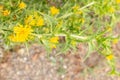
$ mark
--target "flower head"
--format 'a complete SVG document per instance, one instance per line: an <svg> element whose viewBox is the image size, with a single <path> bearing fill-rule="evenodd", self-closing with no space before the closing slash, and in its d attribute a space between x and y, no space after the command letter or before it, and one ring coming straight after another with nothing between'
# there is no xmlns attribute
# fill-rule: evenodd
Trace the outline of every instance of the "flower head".
<svg viewBox="0 0 120 80"><path fill-rule="evenodd" d="M115 11L116 10L112 7L110 7L109 12L114 13Z"/></svg>
<svg viewBox="0 0 120 80"><path fill-rule="evenodd" d="M115 57L113 56L115 55L111 54L107 56L106 57L107 60L111 60Z"/></svg>
<svg viewBox="0 0 120 80"><path fill-rule="evenodd" d="M3 5L0 5L0 10L3 10Z"/></svg>
<svg viewBox="0 0 120 80"><path fill-rule="evenodd" d="M112 27L110 26L108 26L106 30L108 31L106 32L111 32L112 31Z"/></svg>
<svg viewBox="0 0 120 80"><path fill-rule="evenodd" d="M23 2L22 1L19 5L19 8L22 9L26 8L26 4Z"/></svg>
<svg viewBox="0 0 120 80"><path fill-rule="evenodd" d="M54 15L59 14L59 9L55 8L57 7L52 6L50 9L51 14Z"/></svg>
<svg viewBox="0 0 120 80"><path fill-rule="evenodd" d="M120 2L120 0L116 0L116 3L119 4Z"/></svg>
<svg viewBox="0 0 120 80"><path fill-rule="evenodd" d="M76 5L71 8L75 11L79 9L79 7L80 6Z"/></svg>
<svg viewBox="0 0 120 80"><path fill-rule="evenodd" d="M34 16L30 15L26 18L25 19L24 21L26 25L30 25L33 26L33 17Z"/></svg>
<svg viewBox="0 0 120 80"><path fill-rule="evenodd" d="M52 37L51 39L50 37L50 42L52 43L56 43L54 44L58 43L59 37Z"/></svg>
<svg viewBox="0 0 120 80"><path fill-rule="evenodd" d="M10 12L9 10L5 10L1 13L3 13L3 16L7 16L11 13Z"/></svg>
<svg viewBox="0 0 120 80"><path fill-rule="evenodd" d="M41 16L37 15L29 15L26 19L25 17L24 23L25 21L25 24L32 26L43 26L44 24L44 20Z"/></svg>
<svg viewBox="0 0 120 80"><path fill-rule="evenodd" d="M13 34L9 36L9 39L14 42L24 42L28 40L31 36L31 34L33 31L31 27L27 25L23 26L24 25L21 25L14 27L13 32Z"/></svg>
<svg viewBox="0 0 120 80"><path fill-rule="evenodd" d="M113 39L112 43L113 41L113 44L116 44L120 41L118 40L120 39L117 38Z"/></svg>
<svg viewBox="0 0 120 80"><path fill-rule="evenodd" d="M41 17L37 19L36 24L38 26L43 26L44 25L44 21L42 17Z"/></svg>

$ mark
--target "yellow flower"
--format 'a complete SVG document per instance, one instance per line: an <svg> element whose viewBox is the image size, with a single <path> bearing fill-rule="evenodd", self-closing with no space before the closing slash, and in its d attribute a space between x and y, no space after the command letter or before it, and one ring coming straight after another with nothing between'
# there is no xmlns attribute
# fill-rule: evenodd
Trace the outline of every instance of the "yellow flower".
<svg viewBox="0 0 120 80"><path fill-rule="evenodd" d="M113 44L117 44L119 40L120 39L117 38L113 39Z"/></svg>
<svg viewBox="0 0 120 80"><path fill-rule="evenodd" d="M26 19L25 17L24 23L28 25L33 19L32 15L29 15Z"/></svg>
<svg viewBox="0 0 120 80"><path fill-rule="evenodd" d="M74 47L76 45L76 41L74 40L72 40L71 43Z"/></svg>
<svg viewBox="0 0 120 80"><path fill-rule="evenodd" d="M36 24L36 26L43 26L44 25L44 21L43 18L39 17L41 18L37 19Z"/></svg>
<svg viewBox="0 0 120 80"><path fill-rule="evenodd" d="M19 8L22 9L26 8L26 4L23 2L22 1L19 5Z"/></svg>
<svg viewBox="0 0 120 80"><path fill-rule="evenodd" d="M9 40L13 41L14 42L18 39L14 37L16 36L14 34L10 34L12 35L8 36Z"/></svg>
<svg viewBox="0 0 120 80"><path fill-rule="evenodd" d="M52 6L51 8L50 6L50 11L52 15L60 14L59 13L59 9L55 8L57 7Z"/></svg>
<svg viewBox="0 0 120 80"><path fill-rule="evenodd" d="M25 17L24 23L31 26L43 26L44 24L44 20L41 16L37 15L29 15L26 19Z"/></svg>
<svg viewBox="0 0 120 80"><path fill-rule="evenodd" d="M75 5L72 9L75 11L79 9L79 6L77 5Z"/></svg>
<svg viewBox="0 0 120 80"><path fill-rule="evenodd" d="M116 3L119 4L120 2L120 0L116 0Z"/></svg>
<svg viewBox="0 0 120 80"><path fill-rule="evenodd" d="M115 55L111 54L107 56L106 57L107 60L111 60L115 57L113 56Z"/></svg>
<svg viewBox="0 0 120 80"><path fill-rule="evenodd" d="M86 22L85 21L85 20L86 19L82 18L78 20L82 23Z"/></svg>
<svg viewBox="0 0 120 80"><path fill-rule="evenodd" d="M8 16L10 13L10 11L9 10L5 10L2 12L4 16Z"/></svg>
<svg viewBox="0 0 120 80"><path fill-rule="evenodd" d="M56 43L55 44L59 42L58 39L59 41L59 37L52 37L51 39L50 37L50 42L52 43Z"/></svg>
<svg viewBox="0 0 120 80"><path fill-rule="evenodd" d="M115 10L112 6L109 10L109 12L114 13L115 11Z"/></svg>
<svg viewBox="0 0 120 80"><path fill-rule="evenodd" d="M34 18L37 18L35 19L39 18L38 12L34 12L33 16L34 14Z"/></svg>
<svg viewBox="0 0 120 80"><path fill-rule="evenodd" d="M112 30L112 29L109 25L107 28L107 32L111 32Z"/></svg>
<svg viewBox="0 0 120 80"><path fill-rule="evenodd" d="M76 14L80 14L84 13L80 10L81 11L77 11Z"/></svg>
<svg viewBox="0 0 120 80"><path fill-rule="evenodd" d="M3 10L3 5L0 5L0 10Z"/></svg>
<svg viewBox="0 0 120 80"><path fill-rule="evenodd" d="M34 16L30 15L26 18L25 18L24 22L26 25L35 26L36 22L35 18L34 20L33 17Z"/></svg>
<svg viewBox="0 0 120 80"><path fill-rule="evenodd" d="M23 25L19 25L15 27L14 26L13 33L13 34L9 36L9 39L14 42L24 42L28 40L31 36L31 34L33 31L31 27L26 25L24 28Z"/></svg>
<svg viewBox="0 0 120 80"><path fill-rule="evenodd" d="M35 26L36 21L33 19L29 24L29 25L34 26Z"/></svg>
<svg viewBox="0 0 120 80"><path fill-rule="evenodd" d="M106 0L105 0L103 3L103 5L105 5L109 2Z"/></svg>

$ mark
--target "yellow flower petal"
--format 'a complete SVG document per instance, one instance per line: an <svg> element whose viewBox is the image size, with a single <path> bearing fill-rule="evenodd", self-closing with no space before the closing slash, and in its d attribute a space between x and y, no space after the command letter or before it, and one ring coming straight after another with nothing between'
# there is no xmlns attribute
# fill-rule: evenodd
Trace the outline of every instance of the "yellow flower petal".
<svg viewBox="0 0 120 80"><path fill-rule="evenodd" d="M119 4L120 2L120 0L116 0L116 3Z"/></svg>
<svg viewBox="0 0 120 80"><path fill-rule="evenodd" d="M57 7L52 6L51 8L50 6L50 11L52 15L60 14L59 13L59 9L55 8Z"/></svg>
<svg viewBox="0 0 120 80"><path fill-rule="evenodd" d="M113 39L112 43L115 44L117 44L119 40L120 39L116 38L114 39Z"/></svg>
<svg viewBox="0 0 120 80"><path fill-rule="evenodd" d="M107 60L111 60L115 57L113 56L115 55L111 54L107 56L106 57Z"/></svg>
<svg viewBox="0 0 120 80"><path fill-rule="evenodd" d="M15 26L13 30L13 34L9 36L9 39L14 42L24 42L28 40L29 39L31 38L29 37L33 36L31 34L33 31L31 27L27 25L23 26L24 25L18 25L20 26Z"/></svg>
<svg viewBox="0 0 120 80"><path fill-rule="evenodd" d="M3 16L7 16L11 13L10 12L9 10L5 10L1 13L3 13Z"/></svg>
<svg viewBox="0 0 120 80"><path fill-rule="evenodd" d="M50 37L50 42L53 43L58 43L59 37L52 37L51 39Z"/></svg>
<svg viewBox="0 0 120 80"><path fill-rule="evenodd" d="M19 5L19 8L22 9L26 8L26 4L23 2L22 1Z"/></svg>

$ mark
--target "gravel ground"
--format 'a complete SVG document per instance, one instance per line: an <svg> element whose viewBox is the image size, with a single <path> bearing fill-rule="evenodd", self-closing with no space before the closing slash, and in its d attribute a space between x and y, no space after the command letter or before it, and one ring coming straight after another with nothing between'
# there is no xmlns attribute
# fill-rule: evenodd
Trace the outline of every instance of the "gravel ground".
<svg viewBox="0 0 120 80"><path fill-rule="evenodd" d="M81 47L81 48L80 52L79 50L74 54L70 51L68 51L65 55L63 54L56 56L53 54L48 58L44 49L44 48L36 44L34 44L30 47L29 56L28 56L25 48L23 47L25 46L20 46L18 50L14 50L11 52L7 52L6 57L7 55L7 60L5 57L4 59L0 65L0 80L120 80L120 78L116 76L111 76L106 73L110 70L109 68L105 62L104 59L101 61L99 61L103 58L99 55L98 55L94 52L91 56L91 57L87 59L85 63L82 62L82 60L81 56L83 56L85 48L86 47ZM94 57L94 58L92 57L93 55ZM120 42L119 43L120 45Z"/></svg>

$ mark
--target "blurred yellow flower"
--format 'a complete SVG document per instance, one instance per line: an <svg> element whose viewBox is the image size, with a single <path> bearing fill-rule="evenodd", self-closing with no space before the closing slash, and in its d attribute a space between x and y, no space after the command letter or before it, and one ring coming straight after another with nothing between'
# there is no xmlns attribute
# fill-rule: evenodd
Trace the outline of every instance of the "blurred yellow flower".
<svg viewBox="0 0 120 80"><path fill-rule="evenodd" d="M3 16L7 16L11 13L10 12L9 10L5 10L2 12Z"/></svg>
<svg viewBox="0 0 120 80"><path fill-rule="evenodd" d="M112 31L112 27L108 26L107 28L107 32L111 32Z"/></svg>
<svg viewBox="0 0 120 80"><path fill-rule="evenodd" d="M32 19L29 23L29 25L34 26L35 26L36 22L34 18L33 21Z"/></svg>
<svg viewBox="0 0 120 80"><path fill-rule="evenodd" d="M110 7L109 12L114 13L115 11L116 10L112 7Z"/></svg>
<svg viewBox="0 0 120 80"><path fill-rule="evenodd" d="M80 9L79 11L80 6L78 5L76 5L73 7L72 8L75 14L82 14L83 13Z"/></svg>
<svg viewBox="0 0 120 80"><path fill-rule="evenodd" d="M41 16L38 20L37 18L36 25L37 26L43 26L44 25L44 21L42 17Z"/></svg>
<svg viewBox="0 0 120 80"><path fill-rule="evenodd" d="M71 43L74 47L76 45L76 41L74 40L72 40Z"/></svg>
<svg viewBox="0 0 120 80"><path fill-rule="evenodd" d="M24 22L26 25L30 25L30 23L33 19L33 17L34 16L30 15L26 18L25 18Z"/></svg>
<svg viewBox="0 0 120 80"><path fill-rule="evenodd" d="M76 12L76 14L80 14L84 13L80 10Z"/></svg>
<svg viewBox="0 0 120 80"><path fill-rule="evenodd" d="M0 11L3 10L3 5L0 5Z"/></svg>
<svg viewBox="0 0 120 80"><path fill-rule="evenodd" d="M80 18L79 20L82 24L83 22L84 24L85 20L84 18Z"/></svg>
<svg viewBox="0 0 120 80"><path fill-rule="evenodd" d="M106 57L107 60L111 60L115 57L113 56L115 55L111 54L107 56Z"/></svg>
<svg viewBox="0 0 120 80"><path fill-rule="evenodd" d="M114 39L113 39L112 43L115 44L117 44L119 40L120 39L116 38Z"/></svg>
<svg viewBox="0 0 120 80"><path fill-rule="evenodd" d="M50 37L50 42L53 43L58 43L59 41L59 37L52 37L51 39Z"/></svg>
<svg viewBox="0 0 120 80"><path fill-rule="evenodd" d="M120 0L116 0L116 3L119 4L120 2Z"/></svg>
<svg viewBox="0 0 120 80"><path fill-rule="evenodd" d="M38 12L34 12L33 16L34 14L34 18L36 18L36 20L39 16Z"/></svg>
<svg viewBox="0 0 120 80"><path fill-rule="evenodd" d="M80 6L76 5L71 8L75 11L79 9L79 7Z"/></svg>
<svg viewBox="0 0 120 80"><path fill-rule="evenodd" d="M55 8L57 7L52 6L51 8L50 6L50 11L52 15L60 14L59 13L59 9Z"/></svg>
<svg viewBox="0 0 120 80"><path fill-rule="evenodd" d="M19 8L22 9L26 8L26 4L23 2L22 1L19 5Z"/></svg>
<svg viewBox="0 0 120 80"><path fill-rule="evenodd" d="M43 26L44 24L44 20L41 16L37 15L29 15L26 19L25 17L24 23L31 26Z"/></svg>
<svg viewBox="0 0 120 80"><path fill-rule="evenodd" d="M19 26L15 26L13 30L13 34L8 37L11 41L16 42L24 42L28 40L31 36L31 34L33 31L31 27L27 25L23 26L24 25L17 25Z"/></svg>

